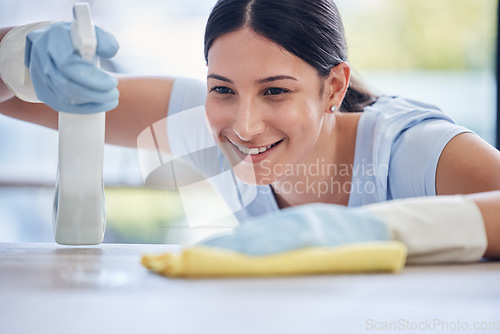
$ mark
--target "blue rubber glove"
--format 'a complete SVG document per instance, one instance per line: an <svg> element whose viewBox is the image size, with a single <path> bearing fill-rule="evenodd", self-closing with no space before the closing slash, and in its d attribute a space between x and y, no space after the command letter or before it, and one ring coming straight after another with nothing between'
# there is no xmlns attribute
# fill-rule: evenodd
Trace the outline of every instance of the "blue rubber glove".
<svg viewBox="0 0 500 334"><path fill-rule="evenodd" d="M96 65L82 59L73 46L71 38L71 22L59 22L34 31L27 35L26 42L25 64L29 69L33 85L38 98L55 110L73 113L85 114L109 111L117 106L119 94L117 88L118 80L107 73L99 69ZM96 55L105 58L112 58L118 50L118 44L113 36L96 26L97 47Z"/></svg>
<svg viewBox="0 0 500 334"><path fill-rule="evenodd" d="M203 242L203 245L227 249L250 255L265 255L279 253L307 247L320 246L335 246L349 243L373 241L386 241L390 239L385 223L370 213L360 209L354 209L336 205L319 203L294 207L286 209L260 217L253 218L244 222L233 230L233 234L216 237Z"/></svg>

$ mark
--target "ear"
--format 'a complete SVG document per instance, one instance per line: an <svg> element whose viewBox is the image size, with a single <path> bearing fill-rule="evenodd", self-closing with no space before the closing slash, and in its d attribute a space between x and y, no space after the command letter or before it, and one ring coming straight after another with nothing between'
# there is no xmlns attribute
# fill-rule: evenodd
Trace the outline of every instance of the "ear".
<svg viewBox="0 0 500 334"><path fill-rule="evenodd" d="M331 106L335 106L339 108L344 98L350 83L350 78L351 72L349 64L346 62L342 62L331 69L330 73L328 77L325 82L325 88L327 107L329 111Z"/></svg>

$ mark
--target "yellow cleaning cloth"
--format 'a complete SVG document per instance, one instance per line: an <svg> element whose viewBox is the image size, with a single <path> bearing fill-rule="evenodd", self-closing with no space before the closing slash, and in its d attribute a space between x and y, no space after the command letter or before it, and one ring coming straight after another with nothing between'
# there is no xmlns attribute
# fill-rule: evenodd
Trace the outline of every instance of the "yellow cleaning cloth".
<svg viewBox="0 0 500 334"><path fill-rule="evenodd" d="M406 247L403 243L392 241L368 242L349 244L332 247L311 247L277 254L260 256L250 256L228 250L204 246L195 246L187 248L178 253L168 253L160 255L144 255L141 262L147 268L159 274L169 277L199 278L204 277L273 276L319 274L346 273L396 272L404 268L407 252Z"/></svg>

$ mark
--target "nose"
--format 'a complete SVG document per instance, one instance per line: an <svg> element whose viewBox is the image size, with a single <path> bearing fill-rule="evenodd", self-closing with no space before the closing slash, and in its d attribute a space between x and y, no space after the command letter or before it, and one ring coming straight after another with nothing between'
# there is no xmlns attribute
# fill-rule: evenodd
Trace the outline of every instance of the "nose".
<svg viewBox="0 0 500 334"><path fill-rule="evenodd" d="M251 101L245 103L241 103L239 106L236 114L236 118L233 124L233 130L240 139L244 141L250 141L258 135L263 133L265 129L265 122L262 118L260 114Z"/></svg>

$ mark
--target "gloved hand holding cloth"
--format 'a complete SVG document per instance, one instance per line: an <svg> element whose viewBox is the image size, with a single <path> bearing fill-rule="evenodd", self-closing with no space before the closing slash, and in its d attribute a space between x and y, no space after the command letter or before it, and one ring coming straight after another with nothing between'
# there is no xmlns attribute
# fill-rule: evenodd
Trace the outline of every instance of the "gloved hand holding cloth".
<svg viewBox="0 0 500 334"><path fill-rule="evenodd" d="M480 259L486 248L486 237L481 214L475 203L461 196L422 198L395 201L356 208L349 208L328 204L311 204L286 209L267 215L251 219L234 229L233 233L214 238L195 246L189 247L178 253L144 256L142 262L147 268L166 276L183 277L259 276L340 273L354 273L384 271L395 272L401 270L408 254L407 263L469 262Z"/></svg>

